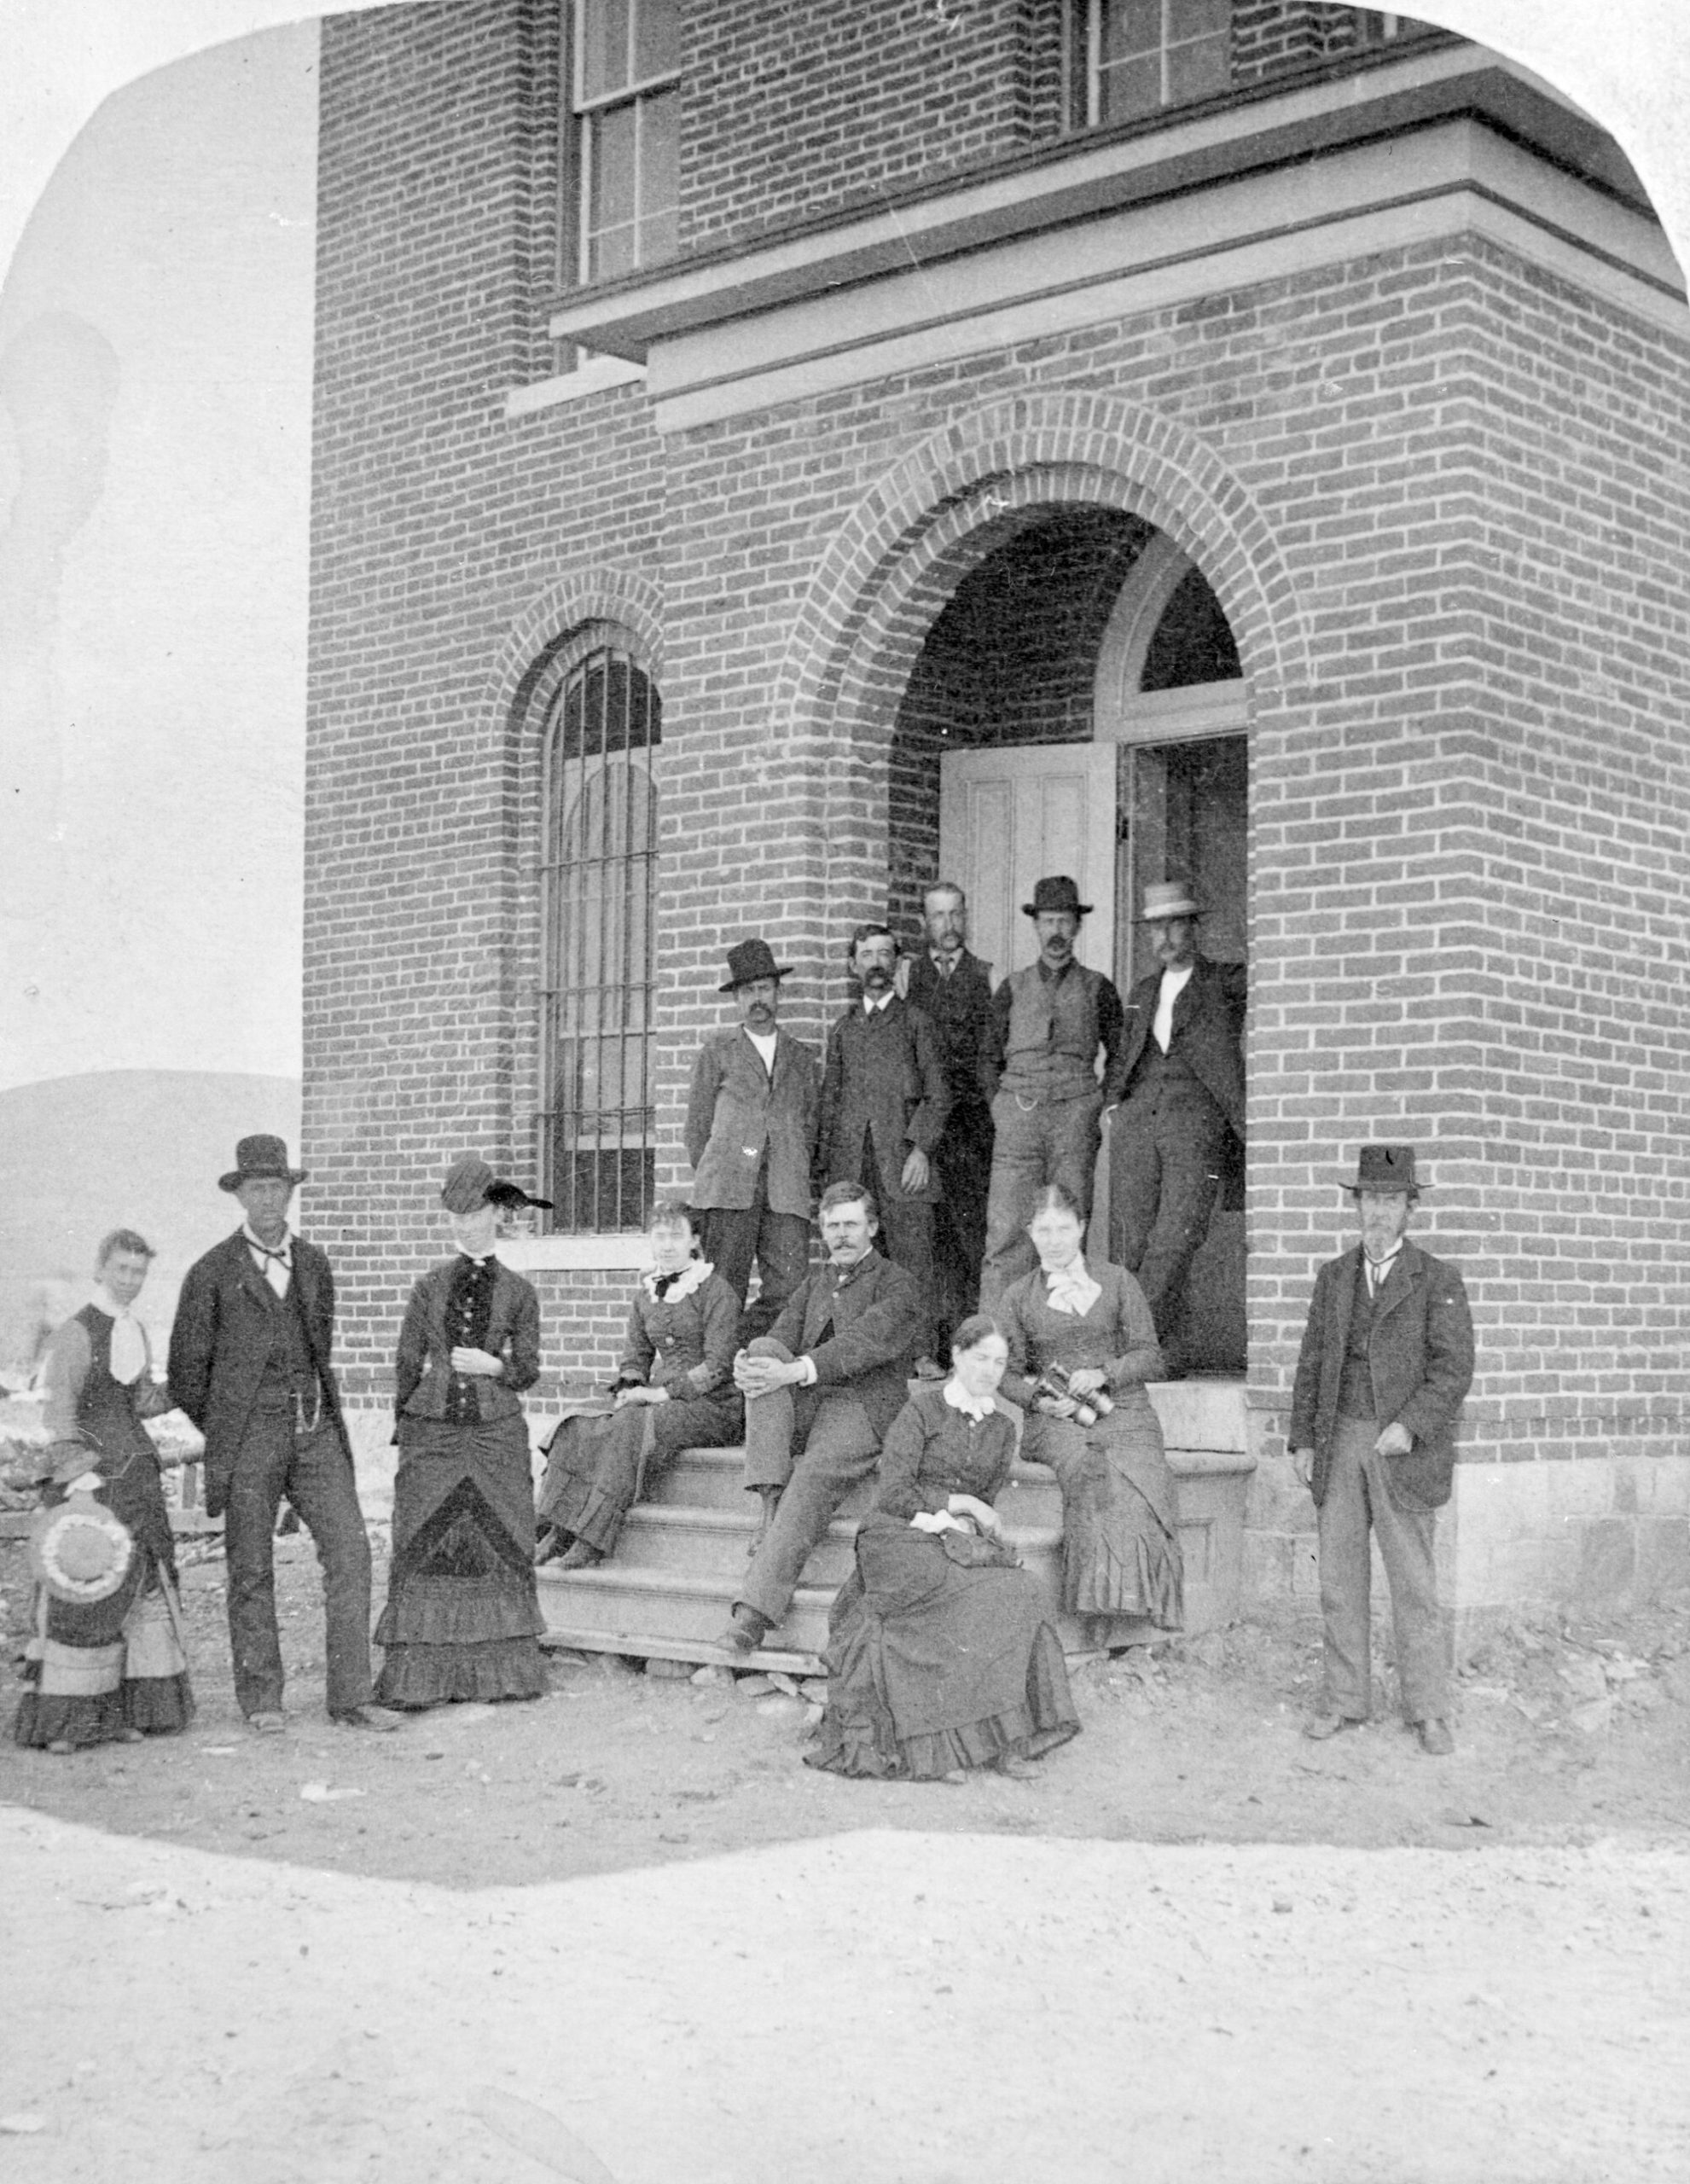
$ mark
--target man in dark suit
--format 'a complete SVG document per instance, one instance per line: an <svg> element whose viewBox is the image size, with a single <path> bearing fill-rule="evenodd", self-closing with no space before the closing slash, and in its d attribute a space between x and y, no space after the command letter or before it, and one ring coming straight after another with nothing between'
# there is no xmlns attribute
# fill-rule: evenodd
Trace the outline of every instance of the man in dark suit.
<svg viewBox="0 0 1690 2184"><path fill-rule="evenodd" d="M275 1605L272 1538L278 1507L284 1496L311 1530L322 1569L327 1627L327 1705L332 1720L351 1728L394 1728L401 1718L370 1705L370 1554L330 1361L335 1295L326 1254L287 1228L287 1206L305 1172L291 1169L283 1140L256 1135L240 1141L235 1168L220 1177L220 1188L238 1198L247 1216L240 1229L193 1264L183 1285L169 1346L170 1393L204 1434L206 1511L224 1516L228 1613L237 1700L250 1726L264 1734L283 1729L283 1671Z"/></svg>
<svg viewBox="0 0 1690 2184"><path fill-rule="evenodd" d="M1305 1724L1305 1735L1324 1740L1369 1717L1369 1530L1377 1540L1390 1588L1403 1712L1429 1755L1449 1753L1448 1675L1434 1562L1435 1513L1451 1496L1455 1420L1474 1373L1473 1337L1468 1300L1459 1271L1405 1240L1409 1212L1419 1198L1412 1147L1379 1145L1362 1147L1350 1193L1360 1213L1361 1244L1319 1269L1295 1375L1288 1438L1294 1469L1316 1503L1326 1680L1325 1705Z"/></svg>
<svg viewBox="0 0 1690 2184"><path fill-rule="evenodd" d="M876 1467L882 1437L906 1400L908 1380L926 1339L925 1304L912 1275L873 1250L878 1223L874 1198L860 1183L838 1182L823 1193L819 1217L828 1263L798 1289L770 1335L752 1344L735 1361L735 1381L746 1399L746 1484L764 1500L764 1525L732 1619L717 1643L735 1655L750 1654L784 1616L806 1560L851 1488Z"/></svg>
<svg viewBox="0 0 1690 2184"><path fill-rule="evenodd" d="M770 1327L807 1272L820 1077L813 1048L779 1030L780 981L789 975L762 938L747 938L729 950L729 979L718 990L733 996L740 1023L708 1034L694 1063L685 1127L687 1153L695 1173L689 1203L702 1217L702 1252L735 1293L743 1310L754 1259L759 1275L759 1301L742 1319L741 1337L748 1339Z"/></svg>
<svg viewBox="0 0 1690 2184"><path fill-rule="evenodd" d="M995 1088L990 967L967 950L967 896L955 883L944 880L926 892L923 903L926 946L909 960L903 996L928 1017L937 1035L951 1106L933 1155L941 1196L935 1210L936 1355L944 1356L950 1330L976 1309L985 1241L987 1201L993 1145L990 1101Z"/></svg>
<svg viewBox="0 0 1690 2184"><path fill-rule="evenodd" d="M1207 1232L1217 1194L1228 1180L1241 1183L1245 1089L1241 1039L1247 987L1243 966L1209 961L1197 950L1199 904L1183 883L1166 882L1147 887L1143 917L1159 967L1134 986L1127 1005L1124 1038L1125 1091L1112 1125L1111 1162L1111 1257L1137 1276L1165 1350L1175 1350L1188 1274Z"/></svg>
<svg viewBox="0 0 1690 2184"><path fill-rule="evenodd" d="M867 923L854 929L847 956L862 990L862 1000L837 1021L830 1032L822 1088L818 1171L821 1182L860 1182L878 1199L887 1257L915 1275L926 1307L932 1289L933 1209L940 1191L932 1159L949 1112L950 1098L933 1025L924 1014L898 997L895 987L899 943L886 926Z"/></svg>

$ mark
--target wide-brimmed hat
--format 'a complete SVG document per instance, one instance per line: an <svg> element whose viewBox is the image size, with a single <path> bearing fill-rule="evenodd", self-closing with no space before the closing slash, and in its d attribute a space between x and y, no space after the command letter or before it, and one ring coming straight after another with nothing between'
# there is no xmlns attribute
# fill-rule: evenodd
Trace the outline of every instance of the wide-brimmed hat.
<svg viewBox="0 0 1690 2184"><path fill-rule="evenodd" d="M235 1167L218 1178L220 1189L234 1193L243 1181L258 1179L280 1179L295 1188L306 1179L306 1170L293 1169L289 1164L286 1142L281 1137L261 1134L243 1137L237 1143Z"/></svg>
<svg viewBox="0 0 1690 2184"><path fill-rule="evenodd" d="M1362 1192L1418 1194L1420 1189L1430 1187L1429 1179L1422 1176L1417 1179L1414 1148L1406 1146L1373 1143L1359 1148L1356 1174L1353 1179L1341 1185L1352 1196Z"/></svg>
<svg viewBox="0 0 1690 2184"><path fill-rule="evenodd" d="M729 979L717 989L720 993L730 993L739 986L765 979L781 979L792 973L792 967L778 966L767 943L760 938L750 938L737 944L728 951Z"/></svg>
<svg viewBox="0 0 1690 2184"><path fill-rule="evenodd" d="M1189 886L1182 880L1147 884L1144 892L1144 905L1140 922L1150 922L1184 916L1200 915L1200 906Z"/></svg>
<svg viewBox="0 0 1690 2184"><path fill-rule="evenodd" d="M28 1558L35 1577L51 1597L69 1604L89 1605L111 1598L123 1584L134 1549L133 1536L118 1516L88 1494L80 1492L37 1514L31 1529Z"/></svg>
<svg viewBox="0 0 1690 2184"><path fill-rule="evenodd" d="M467 1217L490 1203L506 1210L531 1206L551 1210L552 1201L531 1196L514 1182L498 1177L490 1165L478 1156L462 1155L454 1161L444 1179L440 1195L441 1204L451 1214Z"/></svg>
<svg viewBox="0 0 1690 2184"><path fill-rule="evenodd" d="M1066 912L1083 916L1089 914L1093 906L1081 903L1076 881L1066 874L1040 878L1036 883L1032 902L1022 905L1023 914L1033 917L1045 912Z"/></svg>

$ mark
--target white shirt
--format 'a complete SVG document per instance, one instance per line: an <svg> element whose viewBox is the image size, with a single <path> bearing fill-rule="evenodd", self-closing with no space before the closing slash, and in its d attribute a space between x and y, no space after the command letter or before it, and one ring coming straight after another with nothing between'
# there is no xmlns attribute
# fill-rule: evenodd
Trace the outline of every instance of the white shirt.
<svg viewBox="0 0 1690 2184"><path fill-rule="evenodd" d="M1177 999L1193 973L1194 965L1188 964L1182 967L1166 970L1162 974L1158 1004L1153 1023L1153 1032L1159 1048L1164 1054L1170 1046L1173 1010Z"/></svg>
<svg viewBox="0 0 1690 2184"><path fill-rule="evenodd" d="M247 1241L258 1270L278 1298L286 1298L291 1283L292 1233L285 1230L281 1246L274 1247L265 1246L248 1223L243 1223L241 1233Z"/></svg>
<svg viewBox="0 0 1690 2184"><path fill-rule="evenodd" d="M148 1363L148 1344L142 1326L127 1307L119 1307L103 1286L96 1289L94 1299L96 1308L112 1318L113 1325L110 1340L108 1368L113 1379L125 1385L132 1385Z"/></svg>
<svg viewBox="0 0 1690 2184"><path fill-rule="evenodd" d="M759 1035L747 1030L746 1036L758 1053L763 1061L766 1072L772 1078L778 1033Z"/></svg>
<svg viewBox="0 0 1690 2184"><path fill-rule="evenodd" d="M1402 1247L1400 1240L1387 1254L1377 1260L1368 1258L1364 1252L1364 1263L1367 1268L1370 1298L1376 1297L1398 1258Z"/></svg>
<svg viewBox="0 0 1690 2184"><path fill-rule="evenodd" d="M978 1424L992 1414L996 1406L991 1395L978 1397L969 1393L958 1380L953 1379L945 1383L943 1391L943 1401Z"/></svg>
<svg viewBox="0 0 1690 2184"><path fill-rule="evenodd" d="M893 988L878 1000L870 1000L865 994L862 1004L865 1016L884 1010L897 996Z"/></svg>

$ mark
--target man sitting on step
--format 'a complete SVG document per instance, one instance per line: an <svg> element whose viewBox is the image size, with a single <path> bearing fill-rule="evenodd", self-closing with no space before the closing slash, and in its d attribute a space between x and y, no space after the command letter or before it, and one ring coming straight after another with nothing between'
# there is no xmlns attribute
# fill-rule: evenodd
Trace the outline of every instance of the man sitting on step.
<svg viewBox="0 0 1690 2184"><path fill-rule="evenodd" d="M927 1305L912 1275L880 1256L873 1247L879 1224L875 1199L862 1183L840 1181L823 1192L818 1217L828 1263L799 1286L768 1334L751 1343L735 1359L735 1380L746 1397L746 1486L763 1496L763 1522L740 1597L719 1645L733 1654L749 1655L784 1616L805 1562L852 1488L876 1468L882 1437L907 1400L909 1378L927 1339Z"/></svg>

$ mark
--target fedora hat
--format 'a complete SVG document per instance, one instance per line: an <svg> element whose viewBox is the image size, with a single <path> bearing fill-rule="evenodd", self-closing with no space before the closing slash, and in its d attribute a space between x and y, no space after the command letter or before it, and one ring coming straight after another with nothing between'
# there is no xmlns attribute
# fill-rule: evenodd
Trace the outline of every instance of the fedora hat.
<svg viewBox="0 0 1690 2184"><path fill-rule="evenodd" d="M1180 880L1147 884L1144 892L1144 905L1140 922L1150 922L1184 916L1200 915L1200 908L1189 885Z"/></svg>
<svg viewBox="0 0 1690 2184"><path fill-rule="evenodd" d="M246 1136L237 1142L235 1167L219 1177L219 1188L225 1192L235 1192L242 1182L257 1179L280 1179L295 1188L306 1179L306 1170L293 1169L289 1164L286 1142L281 1137L262 1134Z"/></svg>
<svg viewBox="0 0 1690 2184"><path fill-rule="evenodd" d="M778 966L768 944L760 937L741 940L728 951L729 979L717 989L720 993L730 993L739 986L765 979L781 979L791 974L792 967Z"/></svg>
<svg viewBox="0 0 1690 2184"><path fill-rule="evenodd" d="M520 1186L497 1176L492 1168L478 1156L462 1155L454 1161L446 1176L440 1194L440 1202L450 1213L467 1217L489 1203L505 1210L531 1206L551 1210L553 1202L529 1195Z"/></svg>
<svg viewBox="0 0 1690 2184"><path fill-rule="evenodd" d="M1033 918L1045 912L1066 912L1080 916L1089 915L1093 906L1081 903L1076 882L1066 874L1041 878L1036 882L1032 903L1022 905L1024 914Z"/></svg>
<svg viewBox="0 0 1690 2184"><path fill-rule="evenodd" d="M120 1590L129 1569L135 1545L131 1532L116 1514L87 1493L74 1493L55 1506L38 1512L31 1528L28 1557L34 1577L50 1597L74 1605L89 1605L105 1600Z"/></svg>
<svg viewBox="0 0 1690 2184"><path fill-rule="evenodd" d="M1429 1178L1417 1177L1414 1150L1412 1147L1373 1143L1359 1147L1356 1175L1341 1187L1349 1194L1399 1192L1415 1196L1422 1188L1430 1188Z"/></svg>

